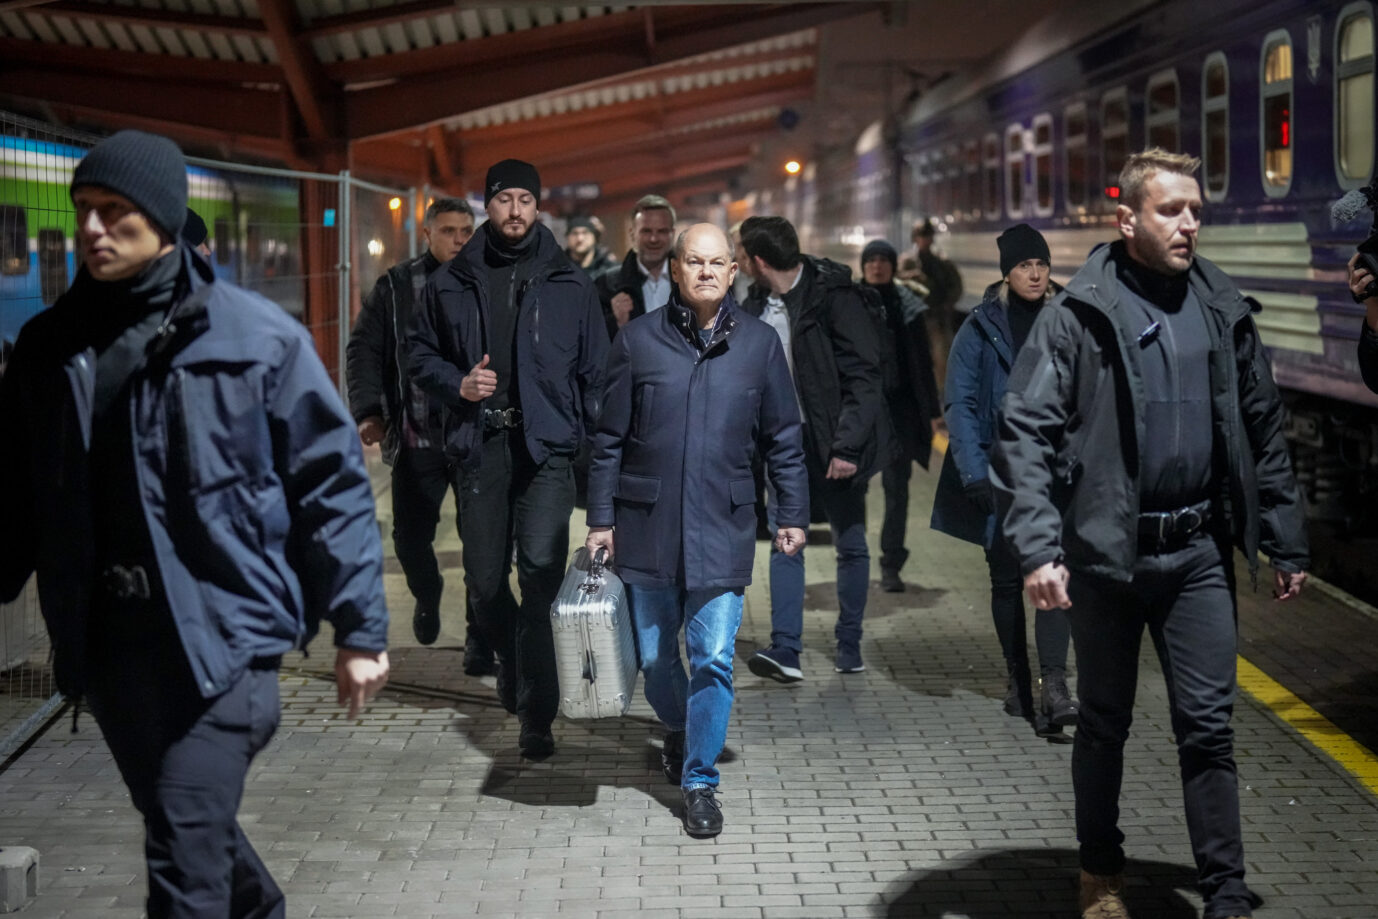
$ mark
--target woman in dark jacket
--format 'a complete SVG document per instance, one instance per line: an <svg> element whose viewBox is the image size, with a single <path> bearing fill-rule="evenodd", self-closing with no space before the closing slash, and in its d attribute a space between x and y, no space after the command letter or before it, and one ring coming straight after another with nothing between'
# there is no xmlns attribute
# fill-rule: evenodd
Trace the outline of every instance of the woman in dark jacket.
<svg viewBox="0 0 1378 919"><path fill-rule="evenodd" d="M1007 229L998 239L1003 280L991 285L956 335L948 360L944 411L950 434L931 521L932 528L984 546L990 574L992 614L1007 666L1008 679L1004 710L1011 715L1033 720L1038 733L1053 741L1068 740L1061 727L1077 723L1077 707L1067 688L1066 665L1070 634L1066 613L1061 608L1036 611L1035 632L1042 682L1039 711L1034 711L1020 566L1000 534L989 477L989 455L994 442L997 416L1013 361L1039 310L1060 288L1051 281L1049 249L1041 234L1024 223Z"/></svg>

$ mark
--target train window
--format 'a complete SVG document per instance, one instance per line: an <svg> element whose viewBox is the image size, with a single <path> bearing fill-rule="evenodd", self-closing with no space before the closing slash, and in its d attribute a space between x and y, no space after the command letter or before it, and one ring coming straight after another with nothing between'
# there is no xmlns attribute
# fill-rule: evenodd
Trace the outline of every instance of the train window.
<svg viewBox="0 0 1378 919"><path fill-rule="evenodd" d="M1043 113L1033 119L1033 152L1034 192L1033 209L1038 216L1050 216L1053 211L1053 181L1052 170L1053 148L1053 123L1051 114Z"/></svg>
<svg viewBox="0 0 1378 919"><path fill-rule="evenodd" d="M1176 152L1180 149L1179 134L1180 118L1179 85L1176 70L1169 70L1150 75L1147 85L1145 122L1147 146L1158 147L1171 152Z"/></svg>
<svg viewBox="0 0 1378 919"><path fill-rule="evenodd" d="M1204 188L1206 199L1213 201L1224 200L1228 187L1229 175L1229 84L1227 59L1223 52L1216 52L1206 57L1202 79L1202 149Z"/></svg>
<svg viewBox="0 0 1378 919"><path fill-rule="evenodd" d="M1000 172L1001 168L1000 143L998 136L992 132L983 138L984 158L984 179L983 216L988 219L998 219L1000 215Z"/></svg>
<svg viewBox="0 0 1378 919"><path fill-rule="evenodd" d="M23 207L16 205L0 205L0 274L9 275L23 275L28 273L29 267L27 224L27 214Z"/></svg>
<svg viewBox="0 0 1378 919"><path fill-rule="evenodd" d="M979 219L981 215L981 185L980 154L978 142L974 140L970 140L965 143L963 154L965 169L965 190L964 194L968 219Z"/></svg>
<svg viewBox="0 0 1378 919"><path fill-rule="evenodd" d="M232 246L229 220L224 216L214 218L214 237L212 241L213 250L216 263L220 265L227 265L231 263Z"/></svg>
<svg viewBox="0 0 1378 919"><path fill-rule="evenodd" d="M1024 131L1023 126L1017 123L1007 126L1005 134L1005 143L1006 209L1009 217L1014 218L1022 217L1024 212L1025 171Z"/></svg>
<svg viewBox="0 0 1378 919"><path fill-rule="evenodd" d="M1122 87L1106 93L1101 99L1102 161L1104 169L1104 190L1105 198L1112 208L1119 195L1119 175L1128 156L1129 130L1129 108L1127 90Z"/></svg>
<svg viewBox="0 0 1378 919"><path fill-rule="evenodd" d="M1079 103L1067 108L1064 113L1064 134L1066 166L1065 204L1069 213L1084 214L1088 203L1087 120L1087 109L1085 103Z"/></svg>
<svg viewBox="0 0 1378 919"><path fill-rule="evenodd" d="M1262 87L1260 96L1262 133L1261 138L1262 169L1264 190L1269 196L1281 196L1286 194L1290 187L1293 169L1293 130L1292 117L1293 71L1292 46L1289 33L1285 30L1277 30L1266 37L1263 44L1261 68Z"/></svg>
<svg viewBox="0 0 1378 919"><path fill-rule="evenodd" d="M69 287L69 282L66 253L66 237L62 229L48 228L39 231L37 241L41 301L46 305L51 305Z"/></svg>
<svg viewBox="0 0 1378 919"><path fill-rule="evenodd" d="M1372 173L1375 147L1374 122L1375 95L1374 86L1375 55L1373 18L1370 3L1364 2L1350 5L1341 11L1336 32L1335 71L1335 131L1336 173L1342 187L1355 188L1362 186Z"/></svg>

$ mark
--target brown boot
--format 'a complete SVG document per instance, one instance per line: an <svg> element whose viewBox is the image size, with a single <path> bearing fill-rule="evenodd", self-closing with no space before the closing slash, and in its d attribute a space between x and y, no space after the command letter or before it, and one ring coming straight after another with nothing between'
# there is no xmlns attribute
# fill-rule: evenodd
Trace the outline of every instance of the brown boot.
<svg viewBox="0 0 1378 919"><path fill-rule="evenodd" d="M1082 919L1130 919L1130 915L1121 896L1123 889L1123 875L1094 875L1083 870L1080 874L1080 891L1079 902Z"/></svg>

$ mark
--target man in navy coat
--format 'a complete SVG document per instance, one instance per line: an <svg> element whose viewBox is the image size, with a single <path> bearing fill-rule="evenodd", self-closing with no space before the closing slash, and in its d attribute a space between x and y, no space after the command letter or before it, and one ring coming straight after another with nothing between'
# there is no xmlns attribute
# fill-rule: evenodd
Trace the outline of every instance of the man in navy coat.
<svg viewBox="0 0 1378 919"><path fill-rule="evenodd" d="M609 357L602 410L595 435L589 481L587 549L616 551L616 568L625 583L638 638L647 699L667 729L662 758L667 779L682 786L685 830L694 837L712 837L722 830L722 816L714 794L720 780L716 762L724 746L733 693L733 648L754 561L756 519L752 457L759 449L778 495L776 547L792 555L803 546L808 519L807 478L802 451L800 413L783 348L773 328L739 311L729 292L737 270L725 235L713 225L699 224L679 235L672 257L671 276L676 285L667 307L634 319L619 332ZM690 667L687 675L679 653L680 629L685 632Z"/></svg>

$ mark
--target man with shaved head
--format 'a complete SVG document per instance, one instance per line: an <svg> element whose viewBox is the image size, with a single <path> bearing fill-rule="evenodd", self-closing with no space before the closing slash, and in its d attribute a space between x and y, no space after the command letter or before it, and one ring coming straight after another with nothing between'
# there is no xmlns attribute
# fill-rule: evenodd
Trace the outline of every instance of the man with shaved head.
<svg viewBox="0 0 1378 919"><path fill-rule="evenodd" d="M697 224L679 235L671 256L671 276L676 286L666 307L630 320L614 341L606 369L603 407L595 433L589 483L587 549L613 554L626 587L638 640L647 698L666 729L662 761L667 779L681 786L684 800L683 824L691 837L712 837L722 830L722 816L714 794L720 781L716 763L724 746L733 693L733 648L754 563L756 519L752 455L757 448L765 459L779 500L775 546L791 556L803 546L809 515L799 411L784 351L773 328L741 311L729 293L737 270L726 236L711 224ZM678 650L683 629L690 663L687 674Z"/></svg>

